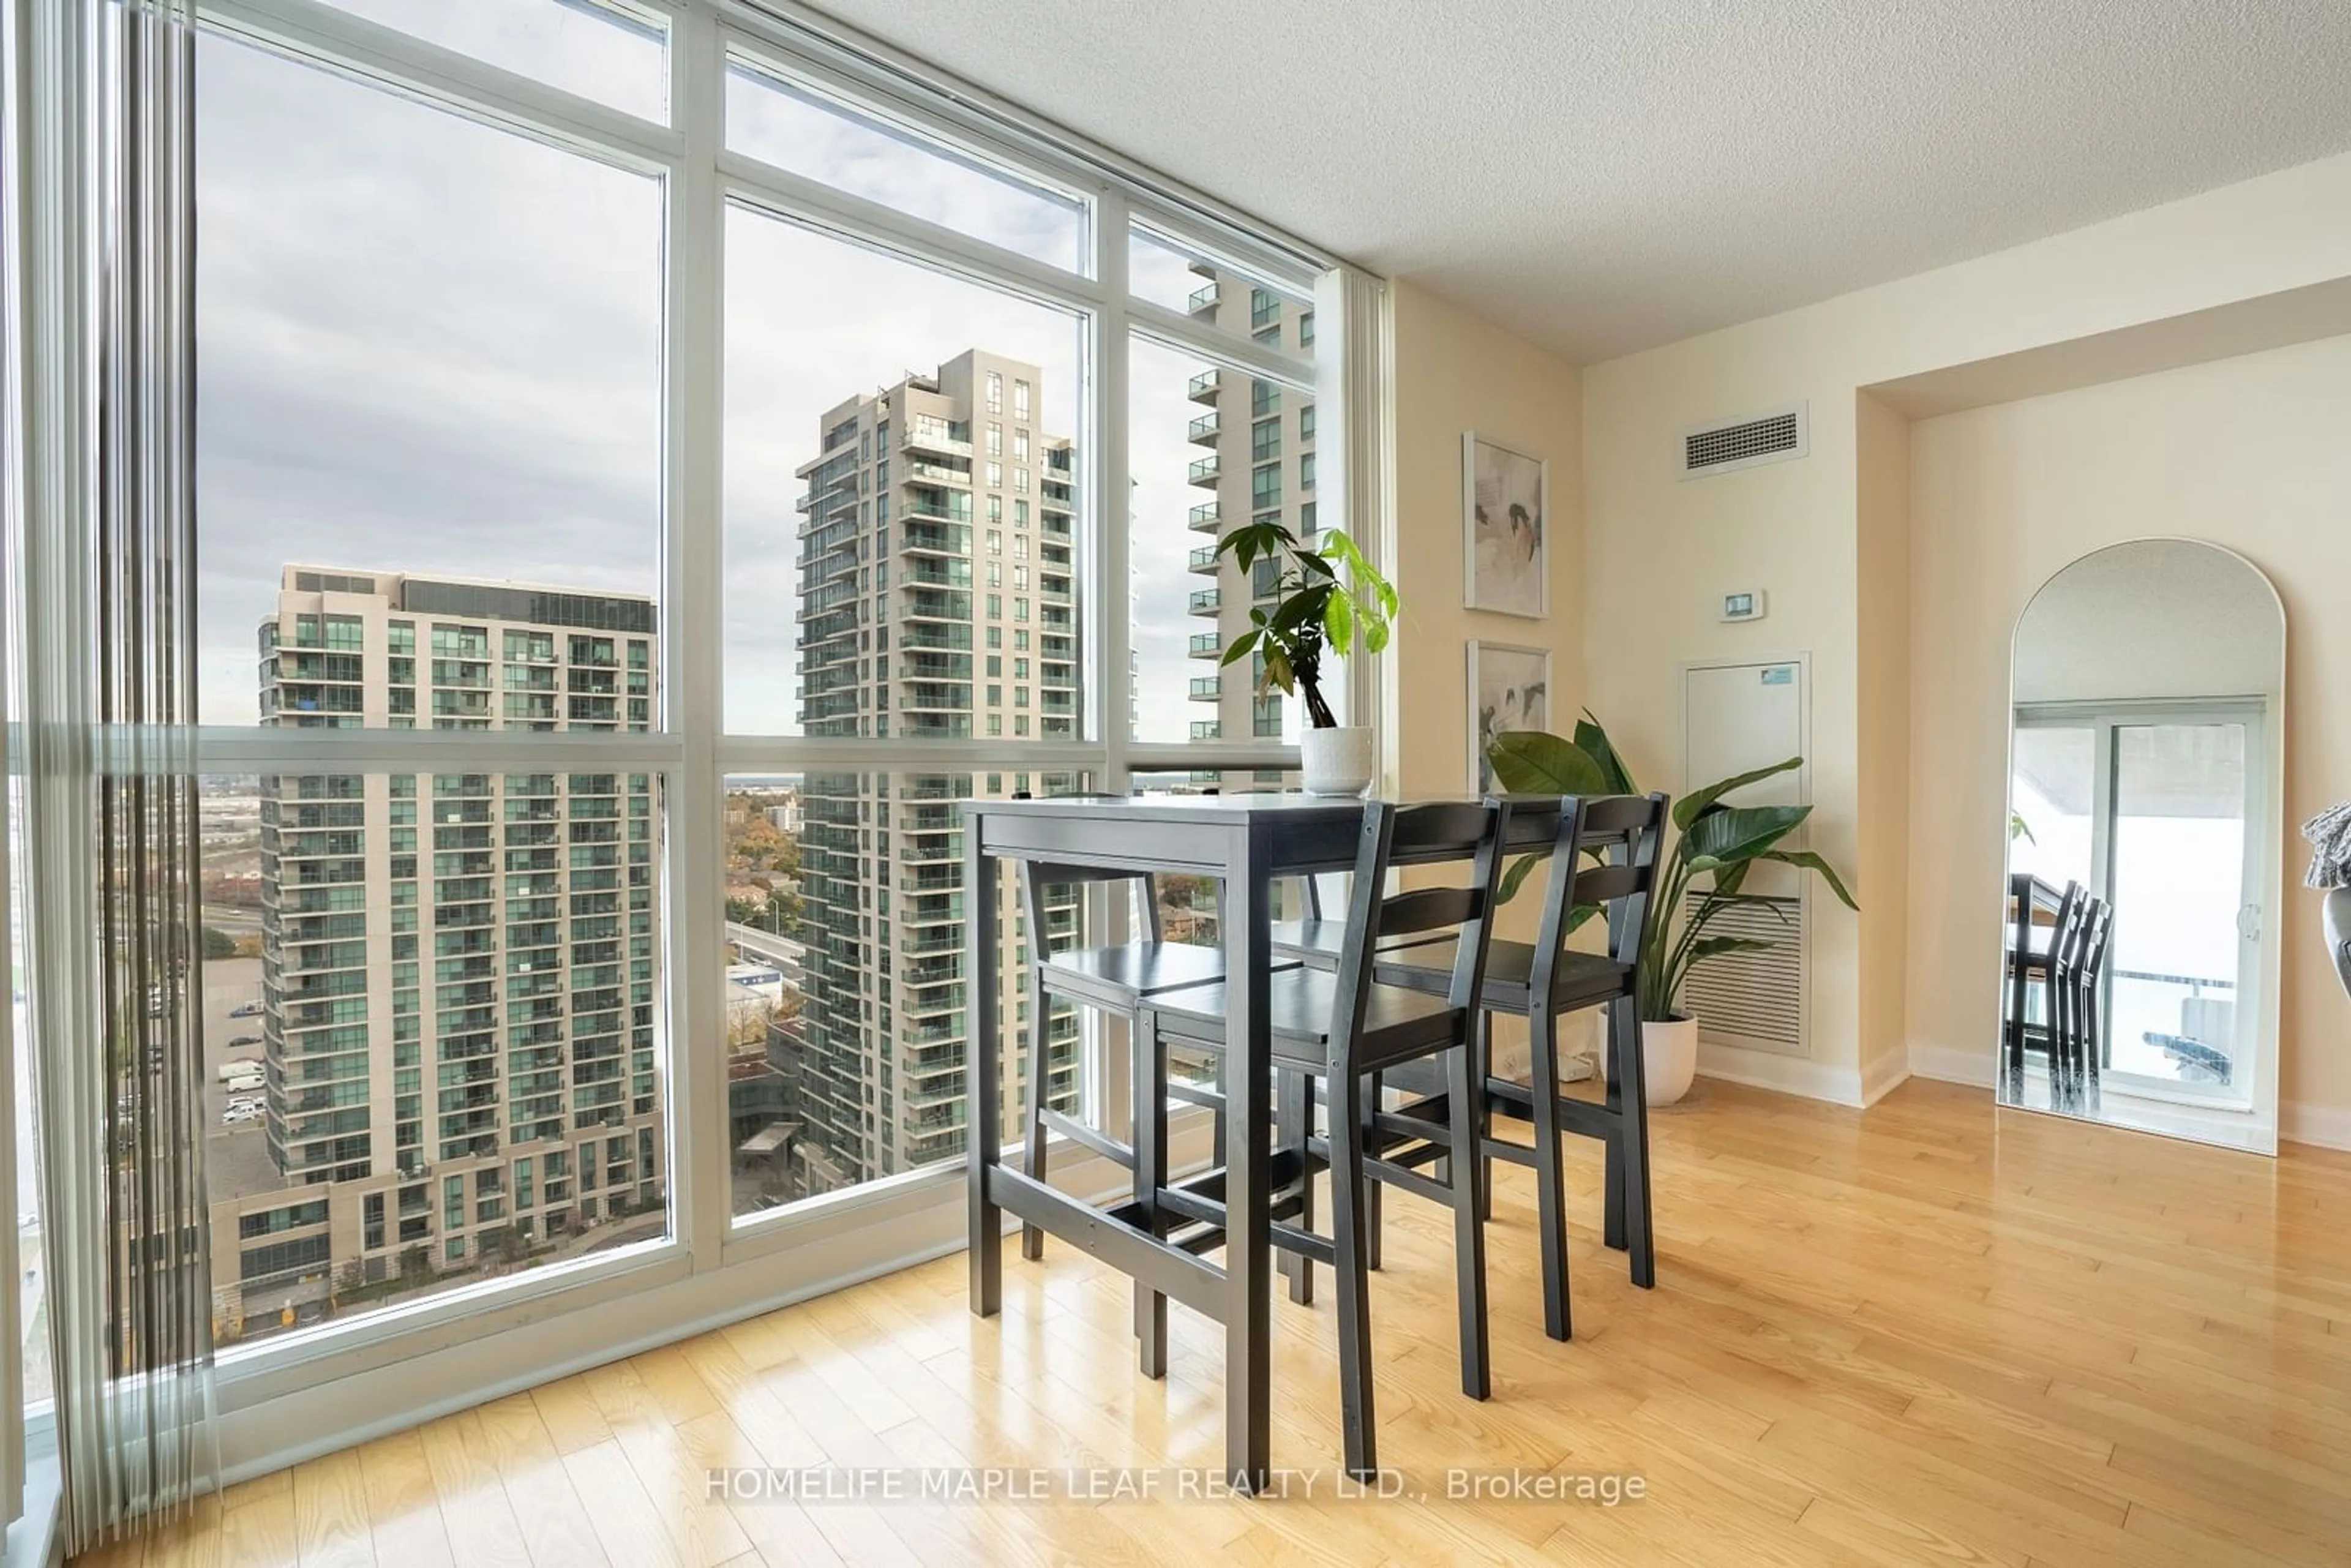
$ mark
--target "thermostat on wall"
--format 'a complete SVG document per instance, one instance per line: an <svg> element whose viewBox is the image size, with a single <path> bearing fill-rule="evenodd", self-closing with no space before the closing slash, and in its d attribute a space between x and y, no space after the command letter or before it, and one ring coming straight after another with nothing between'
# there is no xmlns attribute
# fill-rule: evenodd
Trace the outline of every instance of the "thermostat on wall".
<svg viewBox="0 0 2351 1568"><path fill-rule="evenodd" d="M1756 621L1763 618L1766 612L1766 596L1763 591L1755 589L1726 592L1721 597L1719 619L1726 622Z"/></svg>

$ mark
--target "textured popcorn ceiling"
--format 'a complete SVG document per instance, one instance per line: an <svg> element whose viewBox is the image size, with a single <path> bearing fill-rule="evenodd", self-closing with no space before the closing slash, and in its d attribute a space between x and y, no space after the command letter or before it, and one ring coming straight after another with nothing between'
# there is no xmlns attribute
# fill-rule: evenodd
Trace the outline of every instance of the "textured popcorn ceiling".
<svg viewBox="0 0 2351 1568"><path fill-rule="evenodd" d="M818 0L826 11L1139 160L1380 271L1407 276L1579 361L1593 361L1966 258L2351 148L2351 0Z"/></svg>

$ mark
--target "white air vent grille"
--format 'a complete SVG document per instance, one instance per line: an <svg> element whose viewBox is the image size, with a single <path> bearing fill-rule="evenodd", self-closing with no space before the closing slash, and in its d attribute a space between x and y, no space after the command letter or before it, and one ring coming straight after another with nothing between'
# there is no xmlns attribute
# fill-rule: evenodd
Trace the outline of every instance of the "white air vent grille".
<svg viewBox="0 0 2351 1568"><path fill-rule="evenodd" d="M1684 988L1681 1006L1699 1021L1702 1037L1727 1044L1791 1055L1806 1055L1802 1011L1805 934L1803 900L1792 896L1733 906L1708 921L1706 936L1746 937L1773 943L1767 950L1717 955L1698 964ZM1695 890L1688 895L1688 908L1693 914L1702 895Z"/></svg>
<svg viewBox="0 0 2351 1568"><path fill-rule="evenodd" d="M1694 427L1684 433L1680 476L1685 478L1709 476L1763 464L1803 457L1808 450L1808 424L1806 405L1801 402L1746 419Z"/></svg>

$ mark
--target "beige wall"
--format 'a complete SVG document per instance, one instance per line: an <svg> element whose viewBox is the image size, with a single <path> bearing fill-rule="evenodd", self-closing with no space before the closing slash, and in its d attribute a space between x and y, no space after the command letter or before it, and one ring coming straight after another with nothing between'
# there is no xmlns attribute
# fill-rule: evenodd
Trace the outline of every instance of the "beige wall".
<svg viewBox="0 0 2351 1568"><path fill-rule="evenodd" d="M1581 389L1575 367L1401 279L1393 285L1397 587L1405 603L1395 646L1395 754L1388 760L1388 779L1405 797L1459 794L1469 788L1466 643L1473 637L1552 651L1551 707L1555 730L1571 722L1583 699ZM1464 610L1462 435L1470 429L1549 460L1551 615L1545 622Z"/></svg>
<svg viewBox="0 0 2351 1568"><path fill-rule="evenodd" d="M1404 606L1389 671L1394 682L1383 771L1390 791L1408 798L1462 794L1468 788L1469 725L1466 644L1472 638L1552 650L1551 727L1563 733L1584 701L1582 570L1583 562L1581 381L1575 367L1408 283L1392 283L1397 583ZM1543 622L1463 609L1462 433L1472 430L1549 460L1550 616ZM1532 938L1541 880L1532 879L1497 927L1507 938ZM1507 1021L1496 1037L1498 1070L1515 1073L1523 1062L1524 1026ZM1571 1030L1562 1040L1565 1056L1587 1049L1593 1041Z"/></svg>
<svg viewBox="0 0 2351 1568"><path fill-rule="evenodd" d="M1910 618L1912 555L1909 424L1900 414L1867 393L1856 393L1857 763L1855 778L1859 811L1855 873L1870 893L1872 916L1905 908L1909 884L1909 793L1915 748L1911 722L1913 670ZM1907 927L1901 920L1874 917L1858 922L1860 1093L1872 1100L1907 1074Z"/></svg>
<svg viewBox="0 0 2351 1568"><path fill-rule="evenodd" d="M2351 793L2351 632L2340 603L2351 566L2351 336L1922 421L1911 428L1912 706L1921 718L1913 737L1908 1038L1915 1050L1979 1061L1996 1027L1996 997L1977 977L1995 972L1999 937L1986 914L2003 835L2009 635L2032 592L2064 565L2099 546L2147 536L2189 536L2229 547L2253 560L2278 586L2288 616L2283 893L2267 920L2283 965L2280 1017L2282 1129L2285 1135L2351 1143L2351 1015L2317 941L2317 894L2297 886L2305 858L2294 825Z"/></svg>
<svg viewBox="0 0 2351 1568"><path fill-rule="evenodd" d="M2089 365L2224 352L2231 310L2308 293L2314 319L2328 286L2351 276L2351 155L2305 165L1995 255L1584 370L1584 693L1646 779L1679 785L1676 678L1682 663L1717 656L1811 655L1813 845L1857 873L1861 917L1818 895L1809 984L1811 1061L1710 1050L1704 1070L1854 1102L1886 1087L1933 996L1953 933L1934 881L1970 851L1940 833L1921 800L1938 787L1914 751L1945 715L1924 707L1906 738L1889 672L1921 592L1941 591L1934 563L1902 557L1917 539L1901 525L1897 413L1917 388L1872 388L2015 355L2056 382ZM1684 483L1674 472L1678 434L1688 425L1802 401L1810 404L1811 450L1806 458ZM2351 1126L2351 1063L2337 1076L2290 1060L2285 1091ZM1757 624L1722 625L1713 616L1716 593L1755 585L1769 592L1771 615ZM2305 734L2294 740L2293 803L2351 779L2351 769L2314 768ZM2318 1013L2301 977L2289 982L2288 1030L2346 1015ZM1922 643L1914 632L1907 646L1913 676L1941 660L1969 661L1970 650ZM2277 342L2288 308L2248 312ZM2188 334L2176 323L2200 312L2218 327ZM2307 438L2343 445L2341 422ZM2320 586L2306 576L2295 587L2304 605ZM2273 566L2282 580L2308 564ZM2296 672L2312 651L2296 641ZM2308 919L2298 899L2284 918Z"/></svg>

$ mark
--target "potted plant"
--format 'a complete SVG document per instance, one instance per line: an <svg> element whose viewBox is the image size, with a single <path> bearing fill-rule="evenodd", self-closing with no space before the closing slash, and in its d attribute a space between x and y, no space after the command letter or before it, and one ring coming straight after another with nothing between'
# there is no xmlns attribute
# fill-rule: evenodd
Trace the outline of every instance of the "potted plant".
<svg viewBox="0 0 2351 1568"><path fill-rule="evenodd" d="M1662 854L1646 912L1637 994L1647 1100L1654 1104L1671 1104L1687 1092L1696 1066L1697 1023L1677 1007L1683 986L1696 967L1720 955L1773 947L1772 939L1708 934L1709 924L1745 904L1779 910L1773 900L1742 891L1752 867L1767 861L1817 873L1847 907L1859 907L1835 869L1816 852L1782 848L1784 840L1811 815L1811 806L1743 806L1726 804L1722 797L1748 785L1801 767L1802 758L1792 758L1698 789L1672 804L1673 843ZM1602 727L1587 712L1569 740L1543 732L1505 732L1489 749L1497 781L1514 794L1609 795L1642 793ZM1532 856L1510 868L1504 894L1513 893L1535 860ZM1576 910L1570 929L1598 913L1593 906Z"/></svg>
<svg viewBox="0 0 2351 1568"><path fill-rule="evenodd" d="M2305 878L2307 886L2327 890L2322 909L2322 925L2328 954L2347 993L2351 993L2351 801L2325 810L2304 825L2302 831L2314 849L2313 861Z"/></svg>
<svg viewBox="0 0 2351 1568"><path fill-rule="evenodd" d="M1323 530L1313 547L1303 545L1277 519L1269 518L1236 528L1218 542L1217 556L1230 554L1244 574L1260 560L1279 563L1273 605L1252 607L1250 628L1235 637L1222 653L1220 668L1257 654L1261 673L1257 690L1278 689L1302 700L1310 725L1301 736L1302 783L1310 794L1341 796L1361 794L1377 773L1373 732L1368 727L1342 725L1320 688L1324 657L1346 657L1357 648L1375 655L1386 648L1400 603L1395 591L1342 530Z"/></svg>

